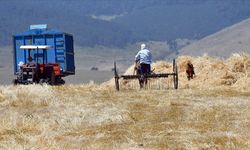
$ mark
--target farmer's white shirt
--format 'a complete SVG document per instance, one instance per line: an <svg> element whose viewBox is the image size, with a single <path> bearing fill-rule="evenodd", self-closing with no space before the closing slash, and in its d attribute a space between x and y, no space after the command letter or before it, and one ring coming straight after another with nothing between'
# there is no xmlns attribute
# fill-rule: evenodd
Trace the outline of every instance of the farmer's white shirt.
<svg viewBox="0 0 250 150"><path fill-rule="evenodd" d="M140 63L151 64L152 62L152 56L151 52L147 49L142 49L144 50L140 50L136 55L135 58L136 62L138 60L140 60Z"/></svg>

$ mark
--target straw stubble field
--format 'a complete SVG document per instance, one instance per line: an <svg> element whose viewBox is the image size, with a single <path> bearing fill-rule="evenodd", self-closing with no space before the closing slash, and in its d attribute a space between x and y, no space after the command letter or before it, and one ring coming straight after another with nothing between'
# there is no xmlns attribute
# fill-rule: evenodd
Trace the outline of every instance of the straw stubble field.
<svg viewBox="0 0 250 150"><path fill-rule="evenodd" d="M92 84L72 85L53 87L45 85L13 86L0 86L0 107L1 111L0 124L0 145L1 149L250 149L250 95L249 80L248 67L250 58L246 55L239 55L237 54L226 60L215 59L207 56L197 57L182 56L177 59L179 67L180 88L177 90L172 89L171 84L171 78L158 81L152 81L150 89L134 89L132 85L137 83L137 81L121 82L121 92L116 92L114 88L113 80L99 85ZM196 75L195 79L188 81L185 76L185 64L188 59L192 61L195 67ZM162 61L154 64L155 72L164 72L163 68L167 68L166 72L172 69L170 63ZM126 73L130 73L132 66Z"/></svg>

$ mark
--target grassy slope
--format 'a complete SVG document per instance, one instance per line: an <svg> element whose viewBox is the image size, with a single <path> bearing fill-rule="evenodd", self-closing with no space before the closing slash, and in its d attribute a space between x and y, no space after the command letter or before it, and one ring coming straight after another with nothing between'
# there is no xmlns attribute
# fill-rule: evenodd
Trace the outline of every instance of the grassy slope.
<svg viewBox="0 0 250 150"><path fill-rule="evenodd" d="M206 56L197 58L185 56L178 58L180 86L179 90L174 90L169 86L163 86L162 83L166 85L171 84L171 79L167 79L167 84L165 80L158 81L152 89L146 89L140 90L125 86L137 82L137 81L130 83L121 81L122 90L119 92L114 91L113 81L107 82L101 85L82 84L80 85L68 85L56 87L35 85L25 86L0 86L0 106L1 111L0 118L0 147L3 148L19 149L23 148L68 149L78 148L87 149L250 149L250 116L249 109L250 105L249 72L249 57L245 55L232 56L227 60L219 60ZM187 81L184 71L184 67L187 60L192 60L196 70L196 76L194 80ZM154 66L157 72L162 72L164 68L171 69L170 63L164 62L157 62ZM127 74L131 71L129 67Z"/></svg>
<svg viewBox="0 0 250 150"><path fill-rule="evenodd" d="M229 57L231 53L242 52L250 52L249 48L250 44L249 45L250 33L249 29L250 27L250 19L246 19L246 20L240 22L224 29L218 32L204 38L185 47L179 51L181 55L185 55L187 54L196 56L205 54L206 53L213 56L224 57Z"/></svg>

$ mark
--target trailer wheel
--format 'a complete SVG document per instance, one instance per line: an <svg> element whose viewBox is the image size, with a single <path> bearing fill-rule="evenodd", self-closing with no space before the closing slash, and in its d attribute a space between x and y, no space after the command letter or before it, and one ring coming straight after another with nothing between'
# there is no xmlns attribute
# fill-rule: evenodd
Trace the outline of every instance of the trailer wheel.
<svg viewBox="0 0 250 150"><path fill-rule="evenodd" d="M115 84L116 90L119 91L119 78L116 65L116 62L114 62L114 72Z"/></svg>
<svg viewBox="0 0 250 150"><path fill-rule="evenodd" d="M178 89L178 68L176 62L175 64L175 59L173 62L174 67L173 65L174 76L173 74L174 85L174 89Z"/></svg>
<svg viewBox="0 0 250 150"><path fill-rule="evenodd" d="M119 79L117 78L115 78L115 82L116 90L119 91Z"/></svg>

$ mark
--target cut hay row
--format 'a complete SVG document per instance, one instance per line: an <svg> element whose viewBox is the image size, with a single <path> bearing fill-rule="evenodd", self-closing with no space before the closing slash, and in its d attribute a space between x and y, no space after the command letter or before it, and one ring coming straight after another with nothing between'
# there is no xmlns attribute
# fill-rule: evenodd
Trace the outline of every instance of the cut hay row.
<svg viewBox="0 0 250 150"><path fill-rule="evenodd" d="M222 88L214 90L187 89L171 90L125 90L117 92L112 88L104 87L96 85L71 85L56 87L33 85L28 86L4 87L0 87L0 104L1 108L0 127L0 147L3 149L42 149L136 149L211 149L215 148L220 149L246 149L250 148L250 115L249 111L250 103L250 92L239 92Z"/></svg>

